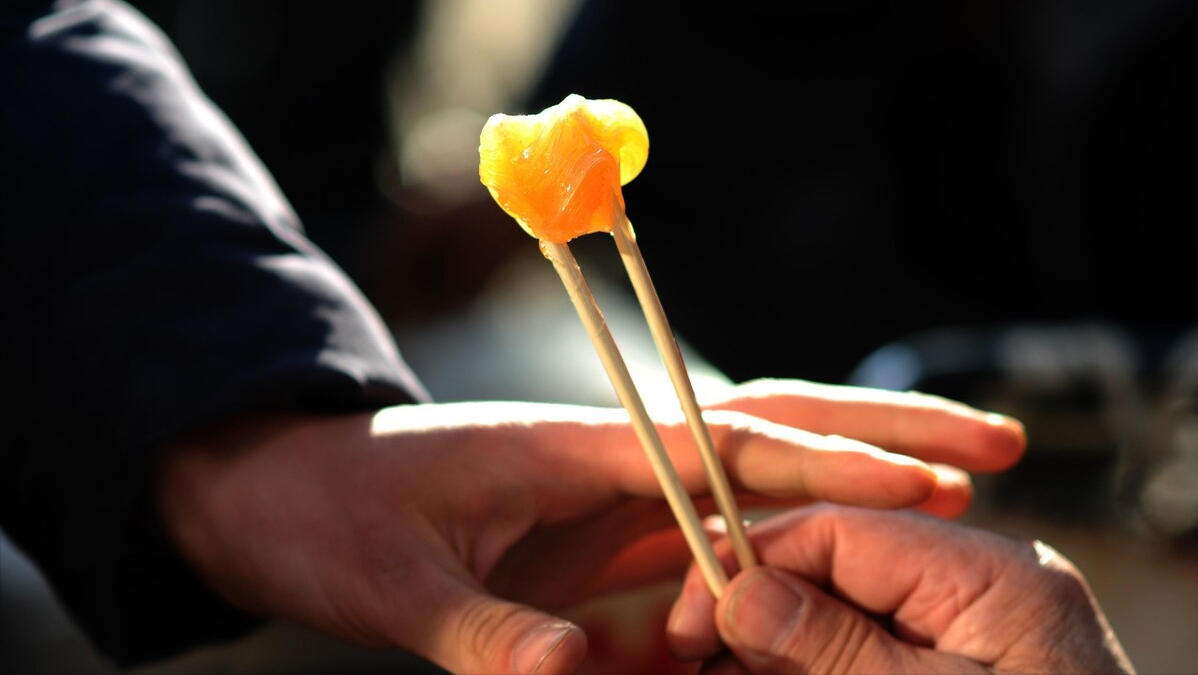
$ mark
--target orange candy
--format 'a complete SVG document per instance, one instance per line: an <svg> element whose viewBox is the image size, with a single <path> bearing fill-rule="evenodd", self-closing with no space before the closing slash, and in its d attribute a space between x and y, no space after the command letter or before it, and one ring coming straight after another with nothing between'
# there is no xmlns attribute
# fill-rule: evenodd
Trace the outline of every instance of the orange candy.
<svg viewBox="0 0 1198 675"><path fill-rule="evenodd" d="M491 115L480 134L480 179L497 203L531 236L560 245L590 232L610 231L624 216L624 202L621 187L638 175L648 159L648 134L643 122L631 107L612 99L590 100L573 93L559 103L533 115Z"/></svg>

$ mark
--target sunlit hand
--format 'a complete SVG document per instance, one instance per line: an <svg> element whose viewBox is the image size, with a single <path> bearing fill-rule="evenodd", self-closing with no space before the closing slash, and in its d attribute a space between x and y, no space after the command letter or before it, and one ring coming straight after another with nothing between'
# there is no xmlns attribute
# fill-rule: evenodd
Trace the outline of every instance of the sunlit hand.
<svg viewBox="0 0 1198 675"><path fill-rule="evenodd" d="M355 643L408 649L454 672L573 672L587 652L582 630L550 613L597 594L680 576L692 560L624 410L548 404L491 402L400 406L369 414L325 415L265 414L190 435L165 452L158 485L163 522L186 559L229 601L252 612L289 619ZM872 391L818 386L781 393L776 383L746 386L751 401L732 395L707 417L711 432L737 494L778 507L824 499L881 508L969 504L970 483L936 472L923 462L830 432L876 438L913 455L995 468L1016 461L1023 448L1023 430L1017 423L929 397L889 395L880 404ZM685 424L680 421L658 425L684 485L694 495L706 495L705 477ZM808 408L819 434L763 419L804 419L799 408ZM706 497L695 504L702 515L715 511ZM756 410L761 418L730 409Z"/></svg>

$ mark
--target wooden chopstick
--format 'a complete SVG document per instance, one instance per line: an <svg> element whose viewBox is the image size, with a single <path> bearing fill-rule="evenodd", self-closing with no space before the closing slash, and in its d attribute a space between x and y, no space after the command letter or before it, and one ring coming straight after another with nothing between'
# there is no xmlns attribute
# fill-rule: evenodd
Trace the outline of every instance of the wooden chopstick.
<svg viewBox="0 0 1198 675"><path fill-rule="evenodd" d="M634 235L630 221L625 217L613 227L612 233L655 343L668 372L688 424L703 461L704 467L719 510L726 522L728 533L741 569L755 566L757 561L749 541L723 466L714 448L710 433L703 419L685 363L674 334L670 327Z"/></svg>
<svg viewBox="0 0 1198 675"><path fill-rule="evenodd" d="M634 428L644 448L668 502L713 596L719 597L727 584L727 574L715 554L711 541L704 531L694 505L681 482L639 394L600 309L568 245L540 240L541 251L554 265L582 321L620 401L629 414Z"/></svg>

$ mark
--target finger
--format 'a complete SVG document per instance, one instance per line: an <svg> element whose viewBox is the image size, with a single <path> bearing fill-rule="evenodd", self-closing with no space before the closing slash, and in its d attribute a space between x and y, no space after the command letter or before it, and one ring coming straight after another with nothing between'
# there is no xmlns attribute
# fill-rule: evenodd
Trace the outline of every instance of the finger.
<svg viewBox="0 0 1198 675"><path fill-rule="evenodd" d="M438 596L438 602L418 605L433 608L432 615L418 618L424 634L416 641L420 653L449 671L456 673L528 673L551 674L577 672L587 652L586 634L577 625L523 605L506 601L450 581Z"/></svg>
<svg viewBox="0 0 1198 675"><path fill-rule="evenodd" d="M936 487L937 475L925 462L905 455L890 453L857 440L835 436L823 436L740 413L728 411L713 411L703 414L711 437L734 490L767 497L787 503L821 500L881 508L913 507L931 497ZM639 496L661 496L661 487L627 426L610 425L603 432L564 446L575 464L569 469L576 473L585 465L587 478L593 481L602 476L621 492ZM689 431L684 424L658 424L658 430L683 487L692 495L710 494L709 482Z"/></svg>
<svg viewBox="0 0 1198 675"><path fill-rule="evenodd" d="M960 402L929 394L816 383L799 380L761 379L733 388L726 399L708 404L709 409L734 410L761 417L780 424L802 428L816 433L849 436L893 452L910 455L931 462L949 463L971 471L984 472L1004 470L1018 461L1026 449L1026 431L1019 421L1003 415L979 410Z"/></svg>
<svg viewBox="0 0 1198 675"><path fill-rule="evenodd" d="M896 633L931 644L941 641L956 619L1010 571L1013 560L1034 568L1037 564L1035 551L1023 542L912 511L882 511L824 504L788 511L754 524L753 542L763 564L783 568L817 585L836 588L838 597L873 615L892 616ZM885 573L879 573L878 561L885 561Z"/></svg>
<svg viewBox="0 0 1198 675"><path fill-rule="evenodd" d="M678 596L673 603L666 625L667 645L675 659L682 661L705 661L703 673L730 672L744 672L742 668L737 667L727 671L717 664L722 662L735 663L726 652L712 619L715 607L715 600L704 576L697 565L691 564L685 576ZM713 549L730 577L738 573L737 558L727 534L727 526L722 516L714 515L703 520L713 541ZM719 653L724 652L723 659L718 658Z"/></svg>
<svg viewBox="0 0 1198 675"><path fill-rule="evenodd" d="M932 466L937 476L936 486L931 496L916 507L919 511L944 518L957 518L967 512L974 500L974 492L971 478L969 473L953 466L938 464Z"/></svg>
<svg viewBox="0 0 1198 675"><path fill-rule="evenodd" d="M803 430L737 414L713 412L708 414L709 427L727 470L730 482L736 487L770 497L795 499L800 498L882 508L904 507L922 503L933 495L937 485L937 474L931 467L918 459L889 452L854 439L838 436L824 436Z"/></svg>
<svg viewBox="0 0 1198 675"><path fill-rule="evenodd" d="M828 595L794 575L768 567L758 567L746 571L732 580L716 607L716 623L727 646L750 672L759 673L904 673L965 672L980 671L980 667L957 657L938 654L897 640L878 623L861 612Z"/></svg>
<svg viewBox="0 0 1198 675"><path fill-rule="evenodd" d="M718 654L723 647L718 631L712 620L715 608L715 600L697 566L692 565L685 578L678 597L672 606L666 625L667 644L673 656L680 661L696 661L711 658Z"/></svg>

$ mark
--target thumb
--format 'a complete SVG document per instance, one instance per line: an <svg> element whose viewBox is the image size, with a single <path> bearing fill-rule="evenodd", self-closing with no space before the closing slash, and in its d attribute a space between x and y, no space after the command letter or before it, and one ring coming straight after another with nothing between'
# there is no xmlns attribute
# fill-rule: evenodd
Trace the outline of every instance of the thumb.
<svg viewBox="0 0 1198 675"><path fill-rule="evenodd" d="M731 581L717 606L717 624L724 642L751 673L848 673L959 672L971 666L950 657L951 665L935 653L898 640L873 619L795 576L767 565L745 570Z"/></svg>
<svg viewBox="0 0 1198 675"><path fill-rule="evenodd" d="M581 628L566 620L514 603L481 593L459 596L458 601L442 605L446 612L435 623L436 629L427 646L426 656L454 673L525 674L546 674L573 673L580 667L587 651L587 638Z"/></svg>

